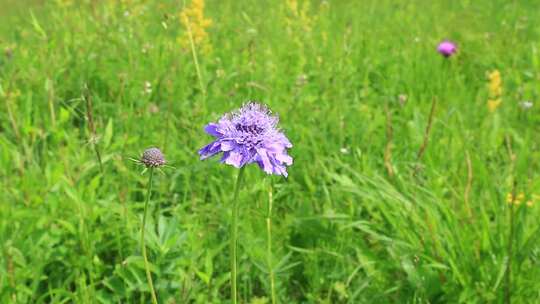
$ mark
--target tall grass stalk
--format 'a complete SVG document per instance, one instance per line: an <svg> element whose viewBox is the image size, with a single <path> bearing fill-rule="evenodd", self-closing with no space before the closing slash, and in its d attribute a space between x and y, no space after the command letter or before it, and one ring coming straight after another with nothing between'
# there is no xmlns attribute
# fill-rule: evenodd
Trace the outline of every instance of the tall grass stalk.
<svg viewBox="0 0 540 304"><path fill-rule="evenodd" d="M10 92L8 91L4 97L5 104L7 112L13 131L18 142L21 143L21 137L17 123L17 121L13 113L11 106L10 96Z"/></svg>
<svg viewBox="0 0 540 304"><path fill-rule="evenodd" d="M272 239L271 226L273 198L272 186L271 185L268 194L268 209L266 221L267 237L267 262L268 266L269 280L271 292L271 303L274 304L276 303L275 285L274 270L272 262Z"/></svg>
<svg viewBox="0 0 540 304"><path fill-rule="evenodd" d="M201 90L203 97L203 109L206 109L206 89L204 85L201 71L196 50L192 32L190 23L188 20L187 25L187 30L190 43L190 46L192 55L196 70L198 80Z"/></svg>
<svg viewBox="0 0 540 304"><path fill-rule="evenodd" d="M98 145L98 140L95 126L93 116L93 110L92 101L88 89L87 85L85 85L84 90L83 97L85 101L86 107L86 111L90 136L89 142L92 146L96 155L100 170L101 174L105 173L104 172L101 155Z"/></svg>
<svg viewBox="0 0 540 304"><path fill-rule="evenodd" d="M86 255L89 260L93 257L93 253L91 249L91 245L89 243L89 235L87 225L86 223L87 213L80 198L77 198L76 200L79 218L79 226L81 238L81 246L83 251ZM90 299L95 299L95 284L92 276L93 272L93 263L86 263L86 269L88 272L88 278L90 282L90 292L86 288L84 291L86 298L86 303L91 303ZM73 186L73 184L69 182L69 186Z"/></svg>
<svg viewBox="0 0 540 304"><path fill-rule="evenodd" d="M515 222L514 215L514 206L516 202L517 190L516 163L516 156L512 149L512 144L510 136L507 135L505 139L509 158L510 162L510 169L512 181L512 185L510 205L509 210L509 226L507 254L507 259L505 277L505 286L504 295L506 304L510 304L512 296L512 273L511 275L512 267L513 241L514 235L514 226Z"/></svg>
<svg viewBox="0 0 540 304"><path fill-rule="evenodd" d="M51 120L51 124L54 129L56 126L56 119L54 103L55 94L53 85L52 81L48 78L46 81L46 87L48 95L48 103Z"/></svg>
<svg viewBox="0 0 540 304"><path fill-rule="evenodd" d="M511 285L512 285L511 278L512 256L513 252L513 246L514 224L514 213L515 195L515 191L513 191L512 196L512 200L510 204L509 211L510 212L509 217L509 223L508 244L507 255L508 257L506 270L505 285L505 303L510 304L511 302L511 296L512 292Z"/></svg>

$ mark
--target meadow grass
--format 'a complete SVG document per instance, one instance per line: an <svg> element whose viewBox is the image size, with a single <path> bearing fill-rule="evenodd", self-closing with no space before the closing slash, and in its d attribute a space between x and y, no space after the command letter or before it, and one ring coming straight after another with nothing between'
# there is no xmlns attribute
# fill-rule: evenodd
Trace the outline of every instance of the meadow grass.
<svg viewBox="0 0 540 304"><path fill-rule="evenodd" d="M476 0L436 1L363 0L359 1L205 1L203 20L192 17L188 30L179 13L191 7L191 1L0 1L0 284L0 303L151 303L139 238L148 177L129 158L138 158L151 145L161 148L172 167L155 172L145 238L154 286L160 303L227 303L230 298L230 258L228 249L231 202L237 170L213 160L200 162L196 151L211 140L202 130L204 125L249 100L260 100L281 116L280 124L294 146L289 153L295 158L288 177L267 176L255 166L248 166L239 200L238 297L240 303L271 303L273 293L277 303L540 303L540 22L540 4L535 1ZM500 71L502 91L500 105L490 112L488 72ZM438 42L448 38L458 43L458 55L445 59L435 51ZM522 101L533 101L533 107L524 110Z"/></svg>

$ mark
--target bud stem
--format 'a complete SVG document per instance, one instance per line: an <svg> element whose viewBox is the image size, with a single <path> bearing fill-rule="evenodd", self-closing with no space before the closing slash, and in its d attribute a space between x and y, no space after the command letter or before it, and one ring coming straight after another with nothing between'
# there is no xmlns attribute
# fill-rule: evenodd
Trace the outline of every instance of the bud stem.
<svg viewBox="0 0 540 304"><path fill-rule="evenodd" d="M232 203L232 212L231 235L230 247L231 255L231 295L232 303L235 304L237 303L237 233L238 203L238 197L239 191L243 178L245 167L241 167L237 177L234 195Z"/></svg>
<svg viewBox="0 0 540 304"><path fill-rule="evenodd" d="M151 194L152 184L154 169L153 167L149 167L149 178L147 188L147 192L141 228L141 249L144 261L145 268L148 282L150 288L152 299L152 304L156 304L158 303L156 295L153 284L152 278L148 261L145 243L145 227L147 215L148 206Z"/></svg>

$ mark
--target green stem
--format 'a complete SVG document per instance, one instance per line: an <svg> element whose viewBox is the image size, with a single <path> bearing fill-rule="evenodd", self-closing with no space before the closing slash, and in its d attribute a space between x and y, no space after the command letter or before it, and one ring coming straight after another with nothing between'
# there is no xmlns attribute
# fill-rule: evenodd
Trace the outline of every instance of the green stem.
<svg viewBox="0 0 540 304"><path fill-rule="evenodd" d="M237 233L238 203L238 196L244 173L245 167L241 167L239 171L236 183L234 195L232 203L232 212L231 235L230 247L231 257L231 293L232 303L237 304Z"/></svg>
<svg viewBox="0 0 540 304"><path fill-rule="evenodd" d="M203 98L203 105L206 106L206 89L203 83L203 80L197 54L195 45L191 28L191 25L189 19L188 19L186 23L188 32L187 30L188 35L193 59L196 70L197 76L202 94Z"/></svg>
<svg viewBox="0 0 540 304"><path fill-rule="evenodd" d="M158 303L156 295L153 284L152 278L148 261L145 243L145 227L147 215L148 206L151 194L153 175L153 168L149 168L149 179L147 189L147 194L145 203L141 229L141 249L144 261L147 278L150 287L152 298L152 303L156 304Z"/></svg>
<svg viewBox="0 0 540 304"><path fill-rule="evenodd" d="M272 247L271 222L272 210L273 198L272 189L270 186L269 195L268 208L268 212L266 220L267 234L267 261L269 272L269 276L271 291L271 303L276 304L275 285L274 271L272 263Z"/></svg>
<svg viewBox="0 0 540 304"><path fill-rule="evenodd" d="M513 247L514 223L514 212L515 194L515 190L512 193L512 200L510 206L510 216L509 220L510 224L508 238L508 249L507 254L508 256L506 273L505 296L505 303L510 304L511 302L511 275Z"/></svg>

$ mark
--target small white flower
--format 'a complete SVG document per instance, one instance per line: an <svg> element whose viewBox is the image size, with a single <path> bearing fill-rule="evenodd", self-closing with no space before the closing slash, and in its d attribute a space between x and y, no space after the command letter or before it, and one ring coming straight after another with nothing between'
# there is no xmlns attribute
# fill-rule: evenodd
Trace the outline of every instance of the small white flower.
<svg viewBox="0 0 540 304"><path fill-rule="evenodd" d="M349 149L345 147L344 147L340 149L340 152L343 154L349 154Z"/></svg>
<svg viewBox="0 0 540 304"><path fill-rule="evenodd" d="M533 104L533 102L529 101L524 101L520 102L520 105L522 109L527 110L531 108L532 108Z"/></svg>
<svg viewBox="0 0 540 304"><path fill-rule="evenodd" d="M144 93L147 94L151 94L152 92L152 86L150 82L149 81L145 81L144 86Z"/></svg>

